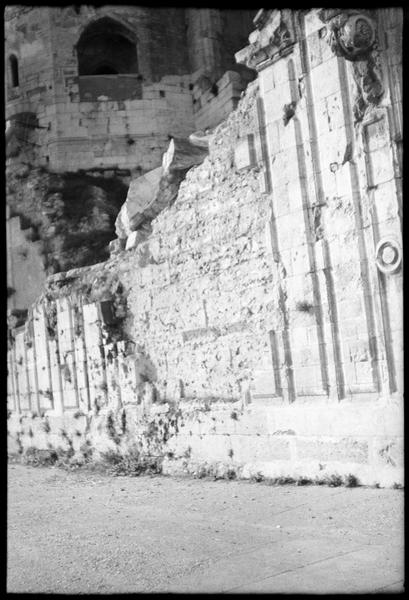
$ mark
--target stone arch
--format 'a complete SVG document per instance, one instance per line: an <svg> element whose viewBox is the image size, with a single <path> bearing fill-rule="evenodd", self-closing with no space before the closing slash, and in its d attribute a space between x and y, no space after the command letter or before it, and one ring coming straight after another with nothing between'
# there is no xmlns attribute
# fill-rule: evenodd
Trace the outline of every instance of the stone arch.
<svg viewBox="0 0 409 600"><path fill-rule="evenodd" d="M135 34L127 27L110 17L104 16L89 24L83 31L76 46L78 61L78 72L79 76L114 74L138 73L138 64Z"/></svg>
<svg viewBox="0 0 409 600"><path fill-rule="evenodd" d="M10 80L11 86L14 88L19 86L19 71L18 60L15 54L11 54L9 57Z"/></svg>

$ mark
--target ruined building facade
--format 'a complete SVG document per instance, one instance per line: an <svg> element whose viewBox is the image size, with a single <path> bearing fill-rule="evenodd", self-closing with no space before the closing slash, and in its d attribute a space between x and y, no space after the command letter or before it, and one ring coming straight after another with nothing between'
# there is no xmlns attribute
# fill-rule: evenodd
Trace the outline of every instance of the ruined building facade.
<svg viewBox="0 0 409 600"><path fill-rule="evenodd" d="M287 478L322 481L356 478L363 484L403 484L403 358L402 325L401 158L402 130L401 60L402 10L392 8L365 11L339 9L259 10L243 47L234 50L237 68L226 61L201 96L202 105L163 141L157 160L134 172L137 151L117 167L130 169L126 197L116 218L116 240L106 261L49 275L30 311L25 326L11 330L9 356L9 441L11 449L23 451L34 443L39 448L70 452L74 460L85 460L90 452L137 452L160 460L164 471L276 479ZM249 82L238 104L226 116L218 103L213 122L202 120L203 98L212 97L206 105L210 114L226 76L223 69ZM209 44L186 27L186 36L195 47L189 68L207 65ZM71 84L73 94L94 93L86 72ZM86 53L80 33L78 51ZM169 94L162 78L159 89ZM88 69L99 69L90 59ZM171 76L183 80L180 70Z"/></svg>
<svg viewBox="0 0 409 600"><path fill-rule="evenodd" d="M113 221L123 201L131 178L158 167L171 137L187 137L192 131L214 127L234 109L242 91L253 76L251 69L235 64L234 53L245 44L255 11L231 11L113 6L94 7L86 5L61 8L8 6L5 14L6 134L8 138L7 192L9 209L8 236L10 308L27 309L37 296L48 274L91 263L108 257L106 246L114 237ZM90 252L90 236L96 248Z"/></svg>

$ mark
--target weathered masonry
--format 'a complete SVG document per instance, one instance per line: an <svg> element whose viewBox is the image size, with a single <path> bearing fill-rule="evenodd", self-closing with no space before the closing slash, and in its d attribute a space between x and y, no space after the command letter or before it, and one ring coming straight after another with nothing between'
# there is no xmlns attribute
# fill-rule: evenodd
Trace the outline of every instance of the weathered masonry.
<svg viewBox="0 0 409 600"><path fill-rule="evenodd" d="M234 54L245 42L255 11L224 11L209 9L148 8L144 7L109 5L96 7L88 5L72 6L62 8L9 6L5 14L6 44L5 70L7 82L6 117L11 127L24 126L23 117L29 112L37 121L36 139L29 140L38 144L38 163L57 172L75 171L79 169L130 169L134 174L157 167L170 135L179 136L187 135L196 128L213 127L237 104L237 98L249 79L248 69L235 63Z"/></svg>
<svg viewBox="0 0 409 600"><path fill-rule="evenodd" d="M6 6L5 17L5 46L7 169L6 173L8 210L7 220L9 309L28 309L48 275L108 259L107 244L113 239L115 217L125 198L123 194L132 179L159 166L170 137L186 137L195 130L214 127L236 107L242 91L255 73L234 61L234 53L245 44L255 11L163 8L112 5L51 7L35 6ZM28 273L30 285L25 284Z"/></svg>
<svg viewBox="0 0 409 600"><path fill-rule="evenodd" d="M147 454L162 457L164 472L235 473L239 476L313 478L356 476L362 484L403 484L403 357L402 322L401 151L402 138L401 49L402 10L392 8L369 11L330 9L300 11L263 9L257 14L247 47L236 53L237 62L257 71L257 79L249 84L236 109L207 136L190 135L190 144L205 149L202 157L186 162L186 142L175 139L160 164L140 178L132 178L124 208L116 222L120 241L107 262L51 276L23 326L12 331L9 354L9 448L70 446L78 461L87 449L125 453L133 444Z"/></svg>

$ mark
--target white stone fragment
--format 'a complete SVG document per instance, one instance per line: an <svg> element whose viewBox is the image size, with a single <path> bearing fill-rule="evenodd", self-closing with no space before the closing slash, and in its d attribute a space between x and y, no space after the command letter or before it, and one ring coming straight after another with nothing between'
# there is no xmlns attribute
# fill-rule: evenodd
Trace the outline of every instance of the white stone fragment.
<svg viewBox="0 0 409 600"><path fill-rule="evenodd" d="M138 231L132 231L128 237L126 243L125 249L130 250L137 247L146 237L142 232Z"/></svg>

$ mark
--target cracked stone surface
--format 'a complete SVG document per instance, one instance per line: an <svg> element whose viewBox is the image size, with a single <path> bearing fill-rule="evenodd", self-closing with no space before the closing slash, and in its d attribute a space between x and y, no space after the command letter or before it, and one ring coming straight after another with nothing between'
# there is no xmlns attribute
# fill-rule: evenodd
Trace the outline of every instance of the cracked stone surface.
<svg viewBox="0 0 409 600"><path fill-rule="evenodd" d="M299 486L271 486L247 482L161 477L113 477L81 470L69 472L55 468L34 468L12 463L9 467L8 518L8 592L61 593L195 592L333 593L403 592L403 491L388 489Z"/></svg>

